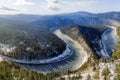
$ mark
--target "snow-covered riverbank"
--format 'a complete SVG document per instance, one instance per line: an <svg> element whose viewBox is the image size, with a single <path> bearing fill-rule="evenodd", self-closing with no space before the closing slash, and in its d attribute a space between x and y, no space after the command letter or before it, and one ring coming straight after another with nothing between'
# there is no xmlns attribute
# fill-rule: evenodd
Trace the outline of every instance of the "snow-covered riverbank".
<svg viewBox="0 0 120 80"><path fill-rule="evenodd" d="M44 64L57 62L61 61L67 58L73 54L73 52L70 46L67 44L66 49L64 52L56 57L44 60L21 60L13 58L0 54L0 57L5 59L6 60L18 63L25 64Z"/></svg>
<svg viewBox="0 0 120 80"><path fill-rule="evenodd" d="M104 57L110 58L111 57L113 52L115 51L117 43L118 43L118 36L116 30L116 28L111 26L106 30L105 30L103 34L101 36L101 46L102 50L101 48L101 54L105 56Z"/></svg>
<svg viewBox="0 0 120 80"><path fill-rule="evenodd" d="M80 68L86 61L87 63L88 58L88 54L87 53L79 43L68 36L64 34L59 30L56 30L54 33L60 38L66 42L67 43L68 43L72 42L72 46L73 44L77 53L81 54L82 58L80 62L82 63L76 67L76 70ZM79 63L79 62L78 61L78 63Z"/></svg>

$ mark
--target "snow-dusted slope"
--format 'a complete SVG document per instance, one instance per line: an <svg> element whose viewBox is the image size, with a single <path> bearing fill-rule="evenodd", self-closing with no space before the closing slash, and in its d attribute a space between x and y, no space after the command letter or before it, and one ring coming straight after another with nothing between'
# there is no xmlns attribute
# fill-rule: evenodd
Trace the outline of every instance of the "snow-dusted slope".
<svg viewBox="0 0 120 80"><path fill-rule="evenodd" d="M70 46L68 44L66 47L66 50L61 54L55 57L47 59L41 60L22 60L13 58L0 54L0 58L1 57L0 59L1 61L3 57L5 60L6 60L18 63L25 64L44 64L57 62L61 61L67 58L73 54L73 51L72 51Z"/></svg>
<svg viewBox="0 0 120 80"><path fill-rule="evenodd" d="M111 58L109 57L111 57L113 52L114 52L118 41L118 37L116 32L116 28L111 26L106 30L105 30L103 34L101 36L101 41L100 42L102 50L101 48L101 54L105 57Z"/></svg>

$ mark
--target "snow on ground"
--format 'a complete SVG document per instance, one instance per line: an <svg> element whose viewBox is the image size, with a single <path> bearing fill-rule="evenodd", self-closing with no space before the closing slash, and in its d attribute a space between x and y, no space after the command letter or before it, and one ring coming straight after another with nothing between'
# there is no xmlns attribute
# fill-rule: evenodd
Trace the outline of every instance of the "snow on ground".
<svg viewBox="0 0 120 80"><path fill-rule="evenodd" d="M99 77L100 80L104 80L104 76L102 76L102 73L103 69L108 68L110 72L111 76L110 75L110 80L113 80L116 75L115 71L116 69L116 64L119 64L120 62L118 61L113 62L106 63L100 62L99 65L99 74L100 72Z"/></svg>
<svg viewBox="0 0 120 80"><path fill-rule="evenodd" d="M66 49L63 54L59 56L56 58L51 59L51 60L49 59L48 61L51 61L52 59L53 62L45 64L38 64L40 63L40 59L39 61L37 60L38 61L33 60L35 61L29 61L31 62L23 60L18 60L11 58L10 58L6 56L0 55L2 57L7 59L8 60L15 62L24 63L28 63L26 64L20 64L20 66L26 68L26 69L35 70L41 72L48 72L55 71L59 72L57 71L63 72L63 73L68 71L69 70L73 71L78 69L80 67L88 60L88 56L87 53L80 44L76 41L75 41L66 35L60 32L62 31L58 30L57 31L55 34L57 35L57 36L65 41L67 45ZM67 56L65 55L69 56L68 55L70 56L66 58L66 57L63 56ZM33 63L35 64L27 65L31 63ZM59 59L61 56L62 60ZM56 59L60 60L61 61L57 61ZM44 63L43 61L42 63ZM70 54L71 53L73 54ZM35 65L36 64L38 65Z"/></svg>
<svg viewBox="0 0 120 80"><path fill-rule="evenodd" d="M76 69L76 70L80 68L86 61L87 63L88 58L88 54L87 53L81 45L76 41L64 34L59 30L56 30L54 33L60 38L66 42L67 43L69 43L68 40L73 43L74 43L75 47L76 47L76 51L81 54L84 54L81 64L82 65L77 66Z"/></svg>
<svg viewBox="0 0 120 80"><path fill-rule="evenodd" d="M110 62L106 63L102 62L99 63L99 80L104 80L104 76L102 75L102 71L106 68L108 68L110 72L110 80L114 80L115 75L116 77L116 71L115 73L116 69L116 64L120 64L120 61L118 60L114 61L116 62ZM70 77L79 76L79 74L82 76L82 79L79 80L87 80L87 76L90 75L91 79L89 80L96 80L94 78L95 72L93 71L93 67L89 67L88 69L79 73L74 74L74 73L69 75L68 77L68 75L60 76L63 78L65 78L65 80L70 80L68 78ZM56 80L60 80L60 77L58 78L56 78Z"/></svg>
<svg viewBox="0 0 120 80"><path fill-rule="evenodd" d="M69 57L69 55L70 57L72 53L73 55L73 53L70 46L67 44L66 49L64 52L56 57L44 60L29 60L31 61L25 60L20 60L9 57L5 56L1 54L0 53L0 57L2 57L6 59L7 60L19 63L33 64L44 64L49 63L58 62L63 60Z"/></svg>
<svg viewBox="0 0 120 80"><path fill-rule="evenodd" d="M0 43L0 51L4 53L4 54L8 54L7 53L12 51L17 47L11 47L8 45L7 45Z"/></svg>
<svg viewBox="0 0 120 80"><path fill-rule="evenodd" d="M111 57L112 52L114 52L117 44L118 42L118 36L116 30L116 28L111 26L108 26L109 28L103 32L102 36L101 34L101 39L99 43L100 43L101 49L100 54L101 52L102 56L109 58Z"/></svg>
<svg viewBox="0 0 120 80"><path fill-rule="evenodd" d="M3 61L3 58L0 57L0 62Z"/></svg>
<svg viewBox="0 0 120 80"><path fill-rule="evenodd" d="M104 76L102 76L102 71L103 71L103 69L108 68L110 72L111 75L110 75L110 80L113 80L116 75L115 70L116 70L116 64L120 64L120 60L117 60L115 62L104 63L104 62L101 62L99 63L99 80L104 80ZM91 80L96 80L93 77L94 76L95 72L93 71L93 67L89 67L87 70L80 72L81 76L82 76L82 79L79 80L86 80L87 79L87 77L89 75L91 76ZM79 75L79 73L76 73L76 74L73 73L73 74L71 74L68 76L68 75L61 76L62 78L65 78L65 80L69 80L69 77L73 77L73 76L76 76ZM115 37L115 39L117 38L117 34L116 34L116 28L113 28L114 29L112 33L110 33L111 37L113 37L114 38ZM105 37L104 40L106 40L107 37L105 33L110 30L107 30L103 35L103 37L105 35ZM59 78L56 79L56 80L59 80ZM103 45L107 47L109 46ZM116 41L116 40L115 40ZM104 43L103 43L104 44ZM102 46L102 45L101 46ZM103 52L104 52L104 51Z"/></svg>

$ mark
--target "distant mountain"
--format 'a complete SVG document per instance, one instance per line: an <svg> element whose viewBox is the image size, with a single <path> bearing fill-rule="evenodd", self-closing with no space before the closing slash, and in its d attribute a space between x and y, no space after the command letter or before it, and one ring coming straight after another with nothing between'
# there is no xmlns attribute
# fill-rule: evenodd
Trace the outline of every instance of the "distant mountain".
<svg viewBox="0 0 120 80"><path fill-rule="evenodd" d="M120 12L109 12L105 13L100 13L96 15L102 18L106 18L115 20L120 21Z"/></svg>
<svg viewBox="0 0 120 80"><path fill-rule="evenodd" d="M8 25L12 24L10 25L14 24L14 25L18 23L21 23L16 21L15 21L3 18L0 17L0 27L10 26Z"/></svg>
<svg viewBox="0 0 120 80"><path fill-rule="evenodd" d="M31 24L31 25L36 26L41 26L46 27L51 29L58 28L63 26L76 24L83 25L102 25L109 24L109 20L103 19L104 18L93 17L95 18L88 17L74 16L66 16L68 17L64 16L52 16L42 19L40 19L32 23Z"/></svg>
<svg viewBox="0 0 120 80"><path fill-rule="evenodd" d="M68 13L64 14L54 15L48 16L44 16L38 20L31 23L31 25L38 26L43 26L48 28L53 29L68 25L74 25L72 24L77 25L106 25L111 24L114 20L114 19L110 17L111 18L102 17L97 14L94 14L86 12L77 12L75 13L70 13L66 14Z"/></svg>
<svg viewBox="0 0 120 80"><path fill-rule="evenodd" d="M61 14L59 15L66 16L71 16L69 15L74 16L76 15L77 16L91 17L89 16L93 17L97 17L97 15L96 14L83 11L79 11L77 12L71 13L67 13Z"/></svg>
<svg viewBox="0 0 120 80"><path fill-rule="evenodd" d="M36 15L24 14L20 14L16 15L0 15L0 17L5 18L10 20L19 21L28 22L32 22L37 20L40 19L41 16L40 15Z"/></svg>
<svg viewBox="0 0 120 80"><path fill-rule="evenodd" d="M115 23L113 22L117 21L119 22L120 21L119 16L120 18L120 12L112 12L104 13L96 14L87 12L79 11L80 12L70 13L61 14L53 15L34 15L26 14L10 15L0 15L0 17L13 21L18 21L24 24L24 26L39 27L45 27L50 29L53 30L63 26L76 24L77 25L107 25L113 23L111 22Z"/></svg>

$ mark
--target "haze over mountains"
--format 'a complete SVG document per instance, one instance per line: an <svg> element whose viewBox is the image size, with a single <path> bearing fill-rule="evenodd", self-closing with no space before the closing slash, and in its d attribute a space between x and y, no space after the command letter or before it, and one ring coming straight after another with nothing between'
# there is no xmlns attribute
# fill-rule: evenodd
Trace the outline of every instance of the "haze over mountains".
<svg viewBox="0 0 120 80"><path fill-rule="evenodd" d="M56 15L28 15L24 14L12 15L0 15L0 17L3 19L0 19L1 20L3 20L4 17L4 22L7 21L9 22L9 20L11 20L10 22L14 21L14 23L17 23L19 20L19 24L20 22L24 22L24 25L26 22L26 25L37 26L37 27L41 26L39 27L55 28L55 27L57 28L58 26L58 28L62 26L75 24L86 25L101 25L110 24L113 20L118 21L120 21L119 19L120 13L118 12L111 12L105 13L95 14L87 12L77 12L73 13L69 13Z"/></svg>

